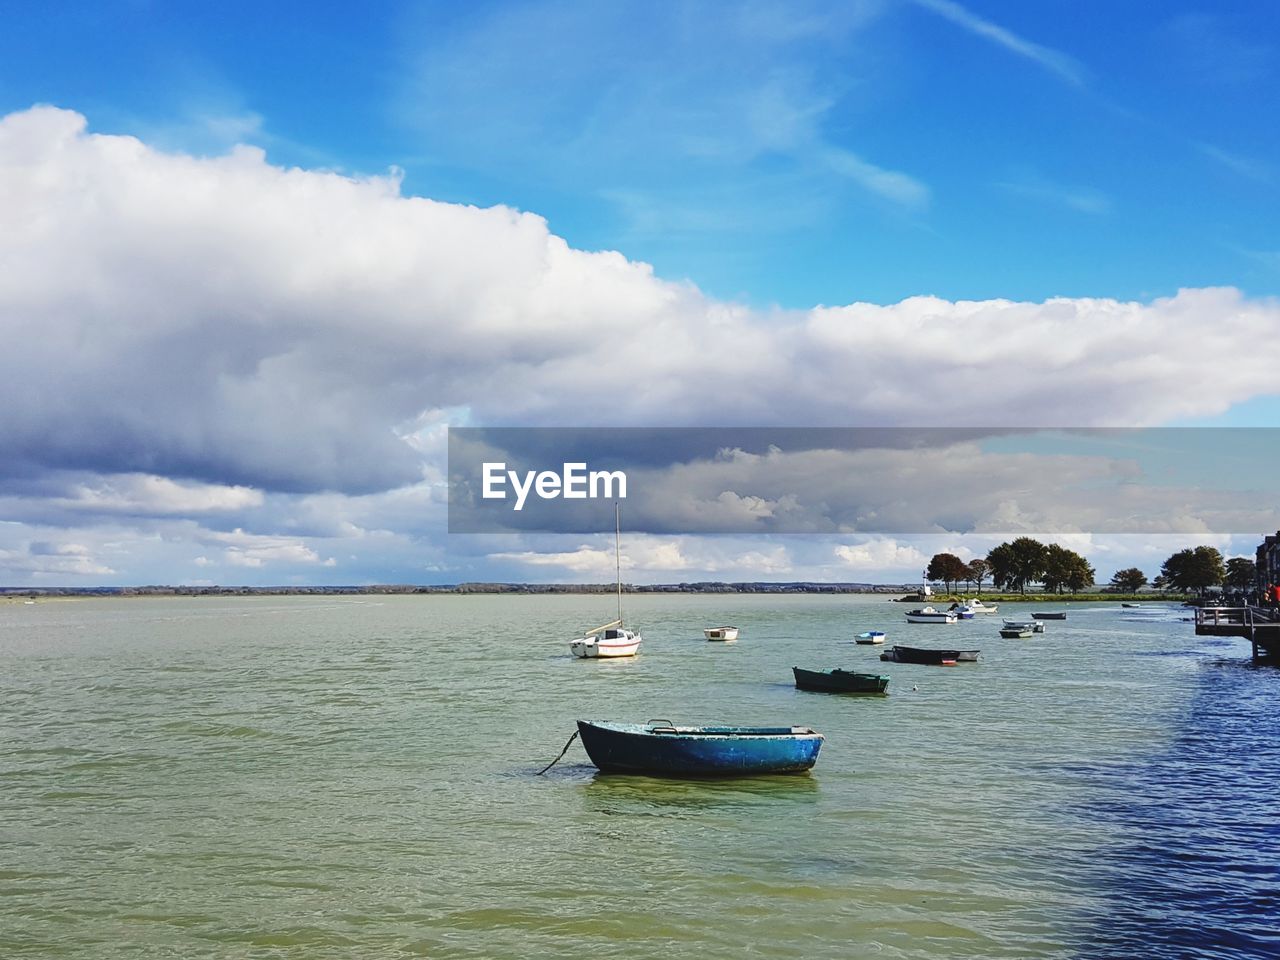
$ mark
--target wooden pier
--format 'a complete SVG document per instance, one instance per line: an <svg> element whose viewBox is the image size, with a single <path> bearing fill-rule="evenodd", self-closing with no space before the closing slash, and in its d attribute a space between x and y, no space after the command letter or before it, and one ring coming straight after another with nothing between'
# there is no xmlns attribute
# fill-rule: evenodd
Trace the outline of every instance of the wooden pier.
<svg viewBox="0 0 1280 960"><path fill-rule="evenodd" d="M1251 640L1253 661L1267 660L1280 661L1280 612L1272 608L1247 605L1230 607L1200 607L1195 610L1195 631L1196 635L1221 636L1238 636Z"/></svg>

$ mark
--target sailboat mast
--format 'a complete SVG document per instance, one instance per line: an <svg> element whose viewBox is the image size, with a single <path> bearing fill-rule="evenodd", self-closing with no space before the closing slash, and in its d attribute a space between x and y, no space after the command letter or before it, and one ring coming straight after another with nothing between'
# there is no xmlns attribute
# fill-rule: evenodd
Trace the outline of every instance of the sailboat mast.
<svg viewBox="0 0 1280 960"><path fill-rule="evenodd" d="M620 509L619 502L615 500L615 560L617 581L618 618L620 626L622 626L622 590L620 570Z"/></svg>

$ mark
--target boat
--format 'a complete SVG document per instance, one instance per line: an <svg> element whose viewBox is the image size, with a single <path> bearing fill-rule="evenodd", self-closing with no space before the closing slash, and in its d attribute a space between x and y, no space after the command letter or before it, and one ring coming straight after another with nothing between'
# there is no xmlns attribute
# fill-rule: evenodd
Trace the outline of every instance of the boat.
<svg viewBox="0 0 1280 960"><path fill-rule="evenodd" d="M974 613L989 614L994 614L998 612L998 604L988 604L980 599L975 598L964 601L964 605L971 609Z"/></svg>
<svg viewBox="0 0 1280 960"><path fill-rule="evenodd" d="M848 671L838 668L825 671L809 670L793 666L795 685L800 690L827 692L876 694L885 692L890 679L888 676Z"/></svg>
<svg viewBox="0 0 1280 960"><path fill-rule="evenodd" d="M949 607L947 612L951 613L960 619L973 619L975 615L975 611L971 610L968 606L958 603L954 603Z"/></svg>
<svg viewBox="0 0 1280 960"><path fill-rule="evenodd" d="M1036 620L1067 620L1067 612L1033 612L1032 617Z"/></svg>
<svg viewBox="0 0 1280 960"><path fill-rule="evenodd" d="M856 644L868 645L883 644L887 635L881 631L873 631L860 632L855 638Z"/></svg>
<svg viewBox="0 0 1280 960"><path fill-rule="evenodd" d="M1035 631L1032 627L1024 624L1012 627L1008 626L1001 628L999 632L1002 638L1028 638L1032 637Z"/></svg>
<svg viewBox="0 0 1280 960"><path fill-rule="evenodd" d="M1143 606L1143 604L1135 602L1124 602L1120 605L1124 608L1139 608Z"/></svg>
<svg viewBox="0 0 1280 960"><path fill-rule="evenodd" d="M739 635L739 628L735 626L720 626L722 627L708 628L704 628L704 635L708 641L735 641Z"/></svg>
<svg viewBox="0 0 1280 960"><path fill-rule="evenodd" d="M603 772L701 777L743 776L802 772L814 767L824 736L804 726L677 726L666 720L651 720L644 724L609 721L578 720L577 724L582 743L592 763Z"/></svg>
<svg viewBox="0 0 1280 960"><path fill-rule="evenodd" d="M954 650L919 648L896 645L879 656L882 661L931 665L950 665L959 662L973 662L977 660L980 650Z"/></svg>
<svg viewBox="0 0 1280 960"><path fill-rule="evenodd" d="M570 644L571 653L577 658L610 658L634 656L637 652L643 638L637 633L624 628L621 619L585 632L583 637L572 640Z"/></svg>
<svg viewBox="0 0 1280 960"><path fill-rule="evenodd" d="M895 646L880 655L881 661L904 663L910 663L928 665L954 665L957 661L958 651L950 650L940 650Z"/></svg>
<svg viewBox="0 0 1280 960"><path fill-rule="evenodd" d="M617 576L617 604L618 616L616 620L584 632L583 636L570 641L570 651L574 657L586 659L627 657L636 655L643 638L640 634L625 627L622 608L622 585L620 571L620 517L619 506L615 501L615 561Z"/></svg>
<svg viewBox="0 0 1280 960"><path fill-rule="evenodd" d="M1005 628L1016 629L1029 629L1035 633L1045 633L1045 624L1037 620L1021 621L1005 618L1003 622Z"/></svg>
<svg viewBox="0 0 1280 960"><path fill-rule="evenodd" d="M931 606L928 606L909 611L905 615L908 622L915 623L942 623L953 624L958 621L958 617L950 611L939 611Z"/></svg>

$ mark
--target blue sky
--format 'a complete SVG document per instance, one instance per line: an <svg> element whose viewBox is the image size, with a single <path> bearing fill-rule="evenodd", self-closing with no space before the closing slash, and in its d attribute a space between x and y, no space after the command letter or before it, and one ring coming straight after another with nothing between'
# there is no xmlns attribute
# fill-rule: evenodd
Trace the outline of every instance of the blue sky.
<svg viewBox="0 0 1280 960"><path fill-rule="evenodd" d="M836 3L439 3L215 5L135 2L8 5L0 47L0 335L24 348L0 353L0 584L447 582L466 579L588 580L611 569L602 541L542 537L458 538L445 534L443 433L448 426L1272 426L1280 422L1280 108L1280 19L1271 3L870 0ZM647 538L631 545L635 579L898 579L915 573L935 548L976 555L990 543L934 538ZM1156 563L1186 540L1154 529L1146 540L1072 534L1069 545L1094 551L1100 570ZM1204 534L1226 550L1250 551L1251 530ZM1186 530L1205 519L1190 509L1176 516Z"/></svg>
<svg viewBox="0 0 1280 960"><path fill-rule="evenodd" d="M402 167L405 192L482 206L500 203L537 212L576 248L620 250L670 279L687 278L717 297L796 308L931 294L951 299L1162 296L1186 286L1233 285L1251 294L1275 294L1280 283L1280 117L1276 11L1270 3L913 2L831 4L446 3L370 5L353 18L347 5L98 3L10 8L0 40L0 108L9 113L42 101L78 109L97 130L134 134L168 148L217 152L240 140L260 144L274 163L369 173Z"/></svg>

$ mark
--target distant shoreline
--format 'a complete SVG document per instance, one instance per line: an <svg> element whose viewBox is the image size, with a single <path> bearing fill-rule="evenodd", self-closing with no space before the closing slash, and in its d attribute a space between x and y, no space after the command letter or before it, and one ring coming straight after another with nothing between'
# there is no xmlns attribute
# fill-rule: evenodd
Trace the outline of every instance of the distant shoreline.
<svg viewBox="0 0 1280 960"><path fill-rule="evenodd" d="M120 587L0 587L0 601L89 597L167 597L457 595L587 595L614 594L616 584L548 584L477 582L445 585L224 586L186 586L152 585ZM1032 592L1024 594L989 591L919 597L919 586L844 582L761 582L697 582L670 584L622 585L625 594L770 595L878 595L926 604L945 605L963 597L978 596L994 602L1038 602L1048 607L1056 603L1112 601L1143 602L1178 602L1188 599L1188 595L1144 593L1138 594L1102 593L1059 594Z"/></svg>
<svg viewBox="0 0 1280 960"><path fill-rule="evenodd" d="M148 585L120 587L0 587L0 599L18 599L48 597L176 596L402 595L533 594L613 594L618 590L615 583L587 584L558 583L553 584L494 582L470 582L444 585L413 585L409 584L294 586ZM671 584L622 584L622 591L628 594L651 593L767 593L911 594L918 591L918 586L840 582L832 583L799 581L795 582L698 582Z"/></svg>

